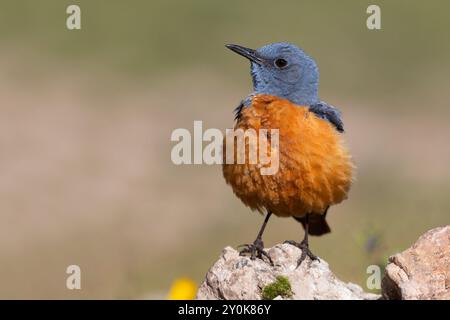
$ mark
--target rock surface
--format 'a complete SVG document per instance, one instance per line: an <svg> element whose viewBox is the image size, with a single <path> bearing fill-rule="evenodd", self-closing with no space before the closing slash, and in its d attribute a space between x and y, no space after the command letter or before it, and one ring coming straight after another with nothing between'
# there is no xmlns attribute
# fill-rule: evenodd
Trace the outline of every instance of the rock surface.
<svg viewBox="0 0 450 320"><path fill-rule="evenodd" d="M419 238L413 246L403 252L390 257L382 283L383 295L384 299L400 299L404 300L427 299L450 299L450 226L446 226L430 230Z"/></svg>
<svg viewBox="0 0 450 320"><path fill-rule="evenodd" d="M282 275L287 277L291 284L293 295L289 299L371 299L380 299L379 295L364 292L357 284L342 282L331 272L327 263L321 259L317 261L311 261L308 257L304 260L300 267L296 268L298 259L301 254L301 250L294 246L287 244L279 244L267 250L274 263L273 267L266 261L259 259L252 260L248 257L239 256L238 252L229 246L224 249L220 258L209 270L204 281L200 286L196 298L201 300L208 299L253 299L260 300L262 288L274 282L277 276ZM282 299L279 295L276 299Z"/></svg>

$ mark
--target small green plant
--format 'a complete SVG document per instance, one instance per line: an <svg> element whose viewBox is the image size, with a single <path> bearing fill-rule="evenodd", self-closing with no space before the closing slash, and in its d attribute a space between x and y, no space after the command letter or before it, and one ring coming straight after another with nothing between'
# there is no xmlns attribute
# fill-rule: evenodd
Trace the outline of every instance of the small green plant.
<svg viewBox="0 0 450 320"><path fill-rule="evenodd" d="M278 296L287 297L293 296L292 295L291 285L288 278L284 276L277 276L276 281L266 286L262 289L262 298L265 300L272 300Z"/></svg>

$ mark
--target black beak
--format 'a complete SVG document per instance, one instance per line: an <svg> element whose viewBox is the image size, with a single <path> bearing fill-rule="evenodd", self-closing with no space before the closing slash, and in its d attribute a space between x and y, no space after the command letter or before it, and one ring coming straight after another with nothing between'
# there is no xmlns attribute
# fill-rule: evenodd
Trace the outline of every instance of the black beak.
<svg viewBox="0 0 450 320"><path fill-rule="evenodd" d="M224 45L229 49L242 56L245 57L251 61L260 65L264 62L262 58L258 56L256 50L233 44Z"/></svg>

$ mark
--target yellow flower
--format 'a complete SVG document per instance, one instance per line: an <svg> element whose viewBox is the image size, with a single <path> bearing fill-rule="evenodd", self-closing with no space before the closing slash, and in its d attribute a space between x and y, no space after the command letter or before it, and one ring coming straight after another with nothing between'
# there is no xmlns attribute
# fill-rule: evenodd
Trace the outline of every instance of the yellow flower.
<svg viewBox="0 0 450 320"><path fill-rule="evenodd" d="M174 281L171 287L168 297L169 300L190 300L194 299L196 294L197 288L196 284L190 279L188 278L179 278Z"/></svg>

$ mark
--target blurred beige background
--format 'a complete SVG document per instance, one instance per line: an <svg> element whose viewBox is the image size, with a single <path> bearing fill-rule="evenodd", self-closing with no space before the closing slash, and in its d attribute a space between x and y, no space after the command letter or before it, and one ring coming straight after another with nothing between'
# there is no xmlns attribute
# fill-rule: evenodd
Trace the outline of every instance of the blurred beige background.
<svg viewBox="0 0 450 320"><path fill-rule="evenodd" d="M233 109L251 90L248 63L225 49L223 44L234 43L255 47L278 41L288 41L301 46L316 59L321 70L320 98L342 109L346 130L345 136L358 167L357 178L348 200L330 210L331 235L312 239L313 251L329 262L339 277L365 286L366 269L369 264L383 265L390 254L404 249L428 229L449 223L450 193L450 90L450 26L448 1L264 1L127 1L107 0L60 1L2 0L0 8L0 298L164 298L175 279L186 276L199 283L224 246L252 242L263 219L243 206L224 182L220 166L174 166L170 159L170 133L176 128L192 129L194 120L203 120L205 128L227 128L233 125ZM301 225L290 219L273 219L268 226L265 241L267 246L289 239L299 239L303 236ZM65 26L66 6L77 3L82 9L82 30L69 32ZM366 7L374 3L381 5L382 31L369 31L366 27ZM82 291L66 290L66 266L79 264L82 271Z"/></svg>

